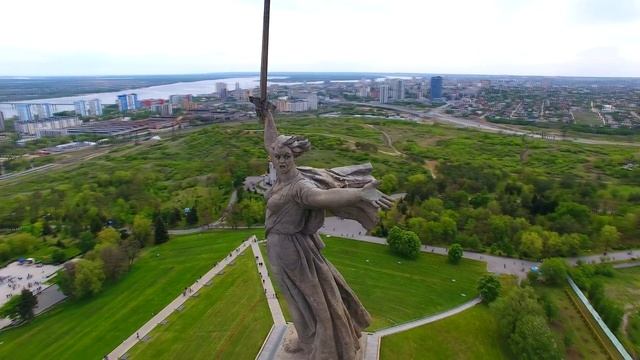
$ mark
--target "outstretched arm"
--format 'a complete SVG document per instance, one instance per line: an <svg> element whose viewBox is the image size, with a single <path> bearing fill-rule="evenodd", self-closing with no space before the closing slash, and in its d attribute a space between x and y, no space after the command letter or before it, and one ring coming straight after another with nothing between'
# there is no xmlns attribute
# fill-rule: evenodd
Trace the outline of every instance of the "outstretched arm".
<svg viewBox="0 0 640 360"><path fill-rule="evenodd" d="M315 208L328 209L345 207L353 205L361 201L367 201L377 208L389 209L394 201L389 197L376 189L376 183L372 182L359 189L353 188L337 188L324 190L320 189L311 189L306 197L306 203Z"/></svg>

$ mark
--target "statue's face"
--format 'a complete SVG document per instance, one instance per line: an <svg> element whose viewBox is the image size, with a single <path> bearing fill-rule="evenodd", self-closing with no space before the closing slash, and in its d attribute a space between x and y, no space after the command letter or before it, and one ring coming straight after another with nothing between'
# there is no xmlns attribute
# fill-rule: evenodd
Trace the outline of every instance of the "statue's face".
<svg viewBox="0 0 640 360"><path fill-rule="evenodd" d="M286 146L281 146L276 149L273 155L273 162L275 167L278 174L286 174L290 171L295 167L294 158L292 151Z"/></svg>

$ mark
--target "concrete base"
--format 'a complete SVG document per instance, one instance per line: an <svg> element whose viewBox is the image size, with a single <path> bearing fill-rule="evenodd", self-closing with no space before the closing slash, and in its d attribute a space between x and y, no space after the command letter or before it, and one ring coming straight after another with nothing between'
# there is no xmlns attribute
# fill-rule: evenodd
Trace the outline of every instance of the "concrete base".
<svg viewBox="0 0 640 360"><path fill-rule="evenodd" d="M285 347L287 347L296 342L297 338L297 334L295 328L292 324L287 324L287 329L285 333L284 338L273 360L307 360L309 355L309 354L304 352L290 353L285 351ZM367 341L366 342L367 336L366 334L362 334L360 341L360 349L356 357L357 360L363 360L366 349Z"/></svg>

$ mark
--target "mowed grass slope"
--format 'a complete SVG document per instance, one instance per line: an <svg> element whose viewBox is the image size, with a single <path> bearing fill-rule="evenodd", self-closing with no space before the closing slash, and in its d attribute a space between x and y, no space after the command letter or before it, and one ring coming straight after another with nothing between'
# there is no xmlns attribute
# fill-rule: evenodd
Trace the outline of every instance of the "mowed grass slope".
<svg viewBox="0 0 640 360"><path fill-rule="evenodd" d="M477 297L476 284L479 277L485 273L485 263L463 259L459 265L450 265L444 256L422 253L417 260L405 260L390 253L387 246L333 237L323 237L327 247L322 251L328 260L336 266L372 316L372 323L368 330L375 330L399 324L447 310ZM286 308L285 300L281 300L281 307ZM285 317L289 318L285 309Z"/></svg>
<svg viewBox="0 0 640 360"><path fill-rule="evenodd" d="M172 238L168 243L146 249L125 277L93 298L78 302L68 301L24 326L0 333L0 359L98 359L108 353L164 307L186 287L190 285L253 233L252 231L224 231L176 237Z"/></svg>
<svg viewBox="0 0 640 360"><path fill-rule="evenodd" d="M382 338L380 357L383 360L408 359L459 359L490 360L509 359L507 347L500 339L498 335L498 324L494 315L486 305L480 304L457 315L407 331Z"/></svg>
<svg viewBox="0 0 640 360"><path fill-rule="evenodd" d="M128 359L254 359L273 324L272 319L256 268L255 261L249 247L232 265L227 266L225 273L214 278L211 286L202 288L198 295L187 302L183 310L172 314L165 325L161 325L152 331L149 340L140 343L129 352Z"/></svg>

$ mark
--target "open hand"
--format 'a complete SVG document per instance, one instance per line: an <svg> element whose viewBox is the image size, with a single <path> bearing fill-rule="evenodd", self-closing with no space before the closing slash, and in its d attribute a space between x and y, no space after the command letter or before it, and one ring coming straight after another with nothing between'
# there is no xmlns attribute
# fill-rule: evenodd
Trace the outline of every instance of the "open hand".
<svg viewBox="0 0 640 360"><path fill-rule="evenodd" d="M360 194L363 200L368 201L377 208L388 209L393 205L393 199L381 192L377 189L378 181L373 181L366 185L362 188Z"/></svg>

